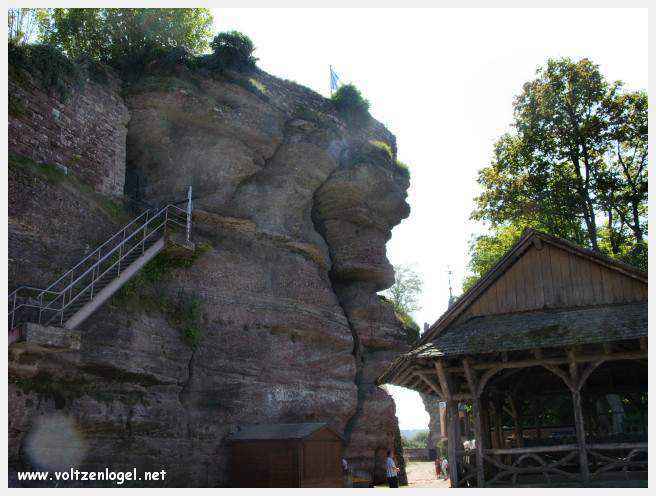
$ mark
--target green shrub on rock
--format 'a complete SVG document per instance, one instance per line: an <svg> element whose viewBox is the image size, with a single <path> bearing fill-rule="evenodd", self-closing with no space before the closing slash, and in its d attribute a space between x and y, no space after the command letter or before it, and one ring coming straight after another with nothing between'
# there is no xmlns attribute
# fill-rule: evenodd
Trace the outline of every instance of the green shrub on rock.
<svg viewBox="0 0 656 496"><path fill-rule="evenodd" d="M230 69L240 71L245 71L255 68L257 60L253 55L255 47L251 39L246 35L237 31L232 31L218 33L210 44L213 51L213 57L209 62L213 65L212 69L223 71Z"/></svg>
<svg viewBox="0 0 656 496"><path fill-rule="evenodd" d="M369 102L364 98L359 90L352 84L347 84L342 86L332 95L331 99L335 107L348 124L360 127L367 123L371 118L369 111Z"/></svg>
<svg viewBox="0 0 656 496"><path fill-rule="evenodd" d="M83 83L80 68L54 46L46 44L18 45L10 43L8 49L9 73L16 80L20 82L22 78L21 71L29 73L41 84L44 89L54 91L59 94L61 99L66 99L69 95L71 86L80 87Z"/></svg>

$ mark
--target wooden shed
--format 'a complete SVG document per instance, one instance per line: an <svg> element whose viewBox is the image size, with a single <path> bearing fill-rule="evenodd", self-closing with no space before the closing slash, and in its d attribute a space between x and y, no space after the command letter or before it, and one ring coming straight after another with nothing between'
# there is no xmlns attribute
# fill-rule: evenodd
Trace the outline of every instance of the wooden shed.
<svg viewBox="0 0 656 496"><path fill-rule="evenodd" d="M231 487L343 487L343 480L341 471L342 437L325 423L297 423L295 424L266 424L245 426L228 438L232 451L231 474Z"/></svg>

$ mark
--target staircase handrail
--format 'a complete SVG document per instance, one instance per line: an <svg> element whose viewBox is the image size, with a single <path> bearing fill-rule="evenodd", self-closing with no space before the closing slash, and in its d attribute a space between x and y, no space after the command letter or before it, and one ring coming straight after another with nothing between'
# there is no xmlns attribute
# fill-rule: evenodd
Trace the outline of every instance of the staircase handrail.
<svg viewBox="0 0 656 496"><path fill-rule="evenodd" d="M136 249L140 247L145 250L146 240L170 222L183 227L187 225L177 221L169 213L169 209L176 213L181 212L186 215L190 215L190 209L185 210L173 204L169 204L160 208L156 213L151 216L152 210L144 212L131 221L99 246L45 289L28 286L21 286L15 289L9 296L9 302L13 301L13 307L9 312L10 322L10 331L14 326L14 320L17 310L22 307L39 308L39 324L44 311L50 311L57 312L48 320L49 324L59 313L63 322L64 311L101 278L118 265L117 278L120 273L120 263ZM80 275L59 291L54 291L53 288L94 256L98 255L98 259ZM27 302L16 305L16 301L20 292L27 291L38 292L37 296L31 298L34 302ZM118 252L119 258L101 274L95 275L95 271L106 261ZM80 290L73 296L73 287L91 273L92 277L91 283ZM141 233L144 233L143 239L122 254L123 247ZM122 234L124 238L102 257L102 249ZM126 236L127 230L145 217L147 219L130 234ZM164 220L147 234L147 229L163 216ZM45 295L55 295L44 305L43 299ZM61 300L61 306L54 307L55 302ZM65 296L69 291L69 299L66 304Z"/></svg>

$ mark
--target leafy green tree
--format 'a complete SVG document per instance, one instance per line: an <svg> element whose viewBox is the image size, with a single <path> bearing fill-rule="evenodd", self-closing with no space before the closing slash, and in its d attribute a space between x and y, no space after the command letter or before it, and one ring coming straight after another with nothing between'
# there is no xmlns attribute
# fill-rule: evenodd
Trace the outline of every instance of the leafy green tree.
<svg viewBox="0 0 656 496"><path fill-rule="evenodd" d="M500 137L496 144L491 164L480 171L478 180L483 192L477 197L472 219L489 222L490 233L476 238L471 243L470 277L464 284L468 287L489 268L519 236L525 227L533 227L645 268L647 263L647 142L647 94L642 91L626 92L621 82L608 83L594 63L585 58L578 61L562 58L548 60L545 67L539 67L535 79L526 83L514 103L513 131Z"/></svg>
<svg viewBox="0 0 656 496"><path fill-rule="evenodd" d="M395 282L393 286L383 292L383 295L390 299L397 312L407 314L411 314L421 309L419 302L419 298L423 288L423 281L419 273L410 265L394 265L395 278Z"/></svg>
<svg viewBox="0 0 656 496"><path fill-rule="evenodd" d="M209 9L185 9L179 8L157 9L70 9L57 8L49 9L46 15L42 16L40 24L43 41L56 46L73 59L84 56L105 63L113 65L126 56L130 57L150 51L182 47L193 54L198 54L207 49L210 38L213 19Z"/></svg>
<svg viewBox="0 0 656 496"><path fill-rule="evenodd" d="M423 287L423 282L419 273L415 271L413 267L409 265L394 265L395 277L395 284L381 294L381 299L392 305L397 317L401 322L407 337L407 342L411 344L415 343L419 337L420 333L420 329L418 325L411 316L411 314L421 309L419 300Z"/></svg>
<svg viewBox="0 0 656 496"><path fill-rule="evenodd" d="M523 230L522 226L511 224L511 225L498 227L493 234L485 234L474 237L470 242L470 259L468 268L470 273L463 281L463 291L466 291L472 287L480 277L493 267L497 262L506 252L519 238Z"/></svg>
<svg viewBox="0 0 656 496"><path fill-rule="evenodd" d="M429 432L427 431L422 431L417 433L411 438L402 437L402 444L404 448L425 448L427 447Z"/></svg>
<svg viewBox="0 0 656 496"><path fill-rule="evenodd" d="M38 33L39 25L42 19L46 14L46 9L34 8L10 8L8 11L8 40L11 45L21 45L32 41Z"/></svg>

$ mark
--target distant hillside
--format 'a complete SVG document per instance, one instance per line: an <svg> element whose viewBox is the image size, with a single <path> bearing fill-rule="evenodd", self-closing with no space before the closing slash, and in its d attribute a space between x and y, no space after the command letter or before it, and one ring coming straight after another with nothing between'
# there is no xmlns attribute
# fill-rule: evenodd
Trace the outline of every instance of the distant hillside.
<svg viewBox="0 0 656 496"><path fill-rule="evenodd" d="M409 429L403 430L402 428L401 433L402 437L409 440L410 439L414 438L417 434L422 433L428 433L428 429Z"/></svg>

